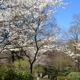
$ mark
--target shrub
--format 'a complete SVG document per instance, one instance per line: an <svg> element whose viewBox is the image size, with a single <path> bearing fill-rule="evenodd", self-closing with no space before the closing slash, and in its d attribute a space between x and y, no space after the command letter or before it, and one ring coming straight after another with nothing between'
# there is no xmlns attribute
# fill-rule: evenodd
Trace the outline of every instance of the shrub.
<svg viewBox="0 0 80 80"><path fill-rule="evenodd" d="M78 72L72 72L70 73L66 76L61 76L57 77L57 80L66 80L64 79L69 80L80 80L80 73Z"/></svg>
<svg viewBox="0 0 80 80"><path fill-rule="evenodd" d="M45 70L45 74L52 75L53 74L57 74L57 69L56 68L52 66L49 66L44 68Z"/></svg>
<svg viewBox="0 0 80 80"><path fill-rule="evenodd" d="M66 76L70 73L68 72L58 72L58 75L61 76Z"/></svg>
<svg viewBox="0 0 80 80"><path fill-rule="evenodd" d="M25 72L21 75L23 76L23 80L34 80L34 77L29 73Z"/></svg>
<svg viewBox="0 0 80 80"><path fill-rule="evenodd" d="M61 76L57 77L57 80L72 80L69 78L64 76Z"/></svg>
<svg viewBox="0 0 80 80"><path fill-rule="evenodd" d="M72 72L67 76L73 80L80 80L80 72Z"/></svg>
<svg viewBox="0 0 80 80"><path fill-rule="evenodd" d="M0 72L0 80L3 80L4 76L5 70L1 69Z"/></svg>
<svg viewBox="0 0 80 80"><path fill-rule="evenodd" d="M52 80L56 78L57 78L58 72L56 68L52 66L49 66L44 68L45 70L45 74L49 76L50 80Z"/></svg>
<svg viewBox="0 0 80 80"><path fill-rule="evenodd" d="M34 80L33 76L29 73L25 71L26 72L18 71L18 72L12 69L8 69L10 70L0 70L0 80Z"/></svg>

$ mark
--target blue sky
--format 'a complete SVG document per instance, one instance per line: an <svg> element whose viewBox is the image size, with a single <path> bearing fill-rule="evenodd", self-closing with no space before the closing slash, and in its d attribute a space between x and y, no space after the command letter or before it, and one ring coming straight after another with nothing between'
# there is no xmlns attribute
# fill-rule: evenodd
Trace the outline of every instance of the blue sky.
<svg viewBox="0 0 80 80"><path fill-rule="evenodd" d="M58 8L56 13L54 14L57 20L58 24L62 26L67 29L71 26L71 21L72 23L73 17L72 19L73 14L77 14L80 13L80 0L62 0L69 3L66 7L65 5L65 9L59 8Z"/></svg>

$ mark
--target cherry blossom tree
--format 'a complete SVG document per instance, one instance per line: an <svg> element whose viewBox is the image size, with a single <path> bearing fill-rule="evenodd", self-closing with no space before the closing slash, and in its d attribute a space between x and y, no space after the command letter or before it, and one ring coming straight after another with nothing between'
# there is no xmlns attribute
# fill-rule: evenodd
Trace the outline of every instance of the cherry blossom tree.
<svg viewBox="0 0 80 80"><path fill-rule="evenodd" d="M49 40L55 39L58 35L60 31L59 25L56 23L55 18L51 18L51 14L55 12L57 6L61 7L67 4L68 3L65 3L61 0L1 0L0 3L0 13L1 11L0 16L0 45L1 49L0 53L1 52L5 49L9 50L10 52L12 48L13 49L19 48L20 49L22 53L24 53L28 60L30 65L30 71L32 74L33 70L33 66L36 60L36 59L41 51L40 51L42 47L42 46L47 45L48 42L49 44Z"/></svg>
<svg viewBox="0 0 80 80"><path fill-rule="evenodd" d="M76 63L77 69L80 70L80 52L79 54L80 50L79 46L80 48L80 42L79 44L80 40L80 14L74 14L73 17L72 25L69 29L68 32L67 36L68 34L69 40L68 38L69 43L71 46L70 45L71 52L70 50L71 54L70 56L74 59L74 60Z"/></svg>

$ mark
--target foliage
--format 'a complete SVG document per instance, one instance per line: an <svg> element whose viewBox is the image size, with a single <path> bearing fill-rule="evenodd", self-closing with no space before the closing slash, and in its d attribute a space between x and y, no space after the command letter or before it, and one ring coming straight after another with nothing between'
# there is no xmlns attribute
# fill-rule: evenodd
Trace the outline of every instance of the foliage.
<svg viewBox="0 0 80 80"><path fill-rule="evenodd" d="M72 72L70 73L66 76L59 76L58 75L57 80L66 80L64 79L71 80L80 80L80 73L78 72Z"/></svg>
<svg viewBox="0 0 80 80"><path fill-rule="evenodd" d="M3 70L5 71L1 70L0 71L0 80L34 80L33 76L30 74L26 72L19 72L18 70L18 72L12 69L8 69L10 70Z"/></svg>
<svg viewBox="0 0 80 80"><path fill-rule="evenodd" d="M58 80L72 80L70 78L62 76L58 76L57 79Z"/></svg>
<svg viewBox="0 0 80 80"><path fill-rule="evenodd" d="M13 69L15 68L13 64L11 63L12 64L8 63L4 63L6 64L0 64L0 70L4 70Z"/></svg>
<svg viewBox="0 0 80 80"><path fill-rule="evenodd" d="M5 72L5 68L4 70L2 69L0 69L0 80L2 80Z"/></svg>
<svg viewBox="0 0 80 80"><path fill-rule="evenodd" d="M29 64L27 59L21 59L19 60L15 60L14 63L10 63L0 64L0 69L4 69L8 70L8 69L21 70L25 71L25 70L29 71ZM26 64L25 65L25 63L26 63Z"/></svg>
<svg viewBox="0 0 80 80"><path fill-rule="evenodd" d="M34 72L37 73L44 73L44 68L40 66L36 66L35 68L34 66Z"/></svg>
<svg viewBox="0 0 80 80"><path fill-rule="evenodd" d="M57 72L56 68L52 66L47 66L49 67L44 67L45 71L45 73L49 75L53 73L56 73Z"/></svg>
<svg viewBox="0 0 80 80"><path fill-rule="evenodd" d="M58 75L61 76L65 76L69 74L69 72L58 72Z"/></svg>
<svg viewBox="0 0 80 80"><path fill-rule="evenodd" d="M54 73L50 75L50 80L54 80L53 79L55 80L57 78L57 74Z"/></svg>
<svg viewBox="0 0 80 80"><path fill-rule="evenodd" d="M27 59L19 59L21 60L16 60L13 64L13 65L15 68L15 69L19 70L17 69L22 70L26 70L27 69L28 71L29 67L29 64ZM25 63L26 63L26 64L25 65Z"/></svg>
<svg viewBox="0 0 80 80"><path fill-rule="evenodd" d="M52 79L57 77L58 73L56 68L52 66L49 66L44 68L45 70L45 74L50 76L48 77L52 80Z"/></svg>
<svg viewBox="0 0 80 80"><path fill-rule="evenodd" d="M72 72L67 76L73 80L79 80L80 78L80 72Z"/></svg>
<svg viewBox="0 0 80 80"><path fill-rule="evenodd" d="M46 79L42 78L39 80L48 80L50 79Z"/></svg>
<svg viewBox="0 0 80 80"><path fill-rule="evenodd" d="M63 71L58 71L58 76L67 76L70 72L71 68L69 67L65 67L61 70Z"/></svg>

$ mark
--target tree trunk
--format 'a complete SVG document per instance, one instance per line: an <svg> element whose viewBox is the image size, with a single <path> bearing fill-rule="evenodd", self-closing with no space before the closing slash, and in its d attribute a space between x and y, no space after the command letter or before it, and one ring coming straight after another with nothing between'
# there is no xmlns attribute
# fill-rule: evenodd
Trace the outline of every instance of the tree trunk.
<svg viewBox="0 0 80 80"><path fill-rule="evenodd" d="M33 65L34 64L30 63L30 72L32 75L33 71Z"/></svg>
<svg viewBox="0 0 80 80"><path fill-rule="evenodd" d="M15 60L14 52L11 52L12 64Z"/></svg>

